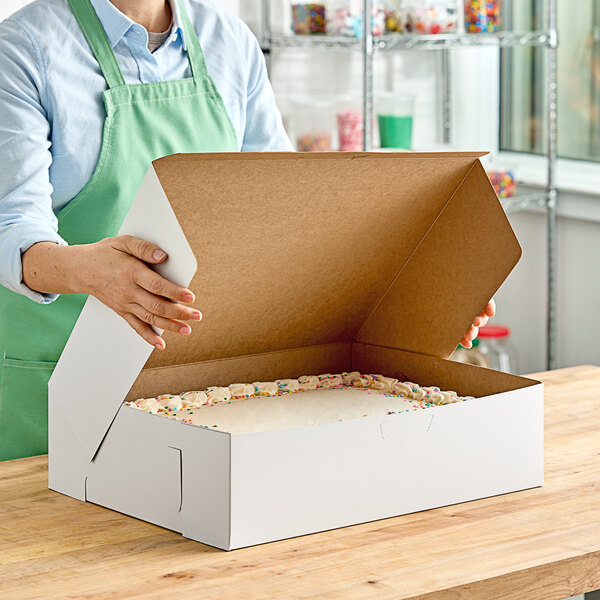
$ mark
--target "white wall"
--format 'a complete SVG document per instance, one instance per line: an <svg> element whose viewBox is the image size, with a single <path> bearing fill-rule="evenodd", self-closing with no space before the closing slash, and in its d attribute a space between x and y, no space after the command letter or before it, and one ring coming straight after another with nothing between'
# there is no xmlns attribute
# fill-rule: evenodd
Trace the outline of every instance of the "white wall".
<svg viewBox="0 0 600 600"><path fill-rule="evenodd" d="M0 21L5 19L12 14L24 6L30 3L30 0L2 0L0 3Z"/></svg>
<svg viewBox="0 0 600 600"><path fill-rule="evenodd" d="M600 300L600 222L562 217L558 220L558 344L557 360L559 368L580 364L600 364L600 320L597 316ZM546 248L546 227L544 214L524 212L511 215L510 219L523 248L523 258L497 294L498 313L497 320L512 327L512 340L517 349L519 371L523 373L545 370ZM562 193L558 201L568 202L572 194ZM588 199L600 203L600 197Z"/></svg>

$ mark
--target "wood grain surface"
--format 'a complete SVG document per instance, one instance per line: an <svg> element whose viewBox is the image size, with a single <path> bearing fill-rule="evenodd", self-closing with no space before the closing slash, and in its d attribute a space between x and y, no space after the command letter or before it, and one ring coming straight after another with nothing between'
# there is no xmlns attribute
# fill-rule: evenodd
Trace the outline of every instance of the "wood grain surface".
<svg viewBox="0 0 600 600"><path fill-rule="evenodd" d="M583 366L534 375L546 383L545 486L539 488L226 553L185 539L180 535L97 506L77 501L48 490L46 456L0 463L0 596L1 600L144 598L244 600L317 598L321 599L466 600L555 600L600 588L600 368Z"/></svg>

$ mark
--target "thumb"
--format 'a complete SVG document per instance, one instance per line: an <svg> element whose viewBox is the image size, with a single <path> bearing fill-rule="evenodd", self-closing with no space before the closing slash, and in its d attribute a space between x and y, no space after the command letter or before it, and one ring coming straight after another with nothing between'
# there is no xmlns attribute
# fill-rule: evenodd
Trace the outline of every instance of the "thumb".
<svg viewBox="0 0 600 600"><path fill-rule="evenodd" d="M118 248L147 263L156 264L163 262L167 258L167 254L162 249L150 242L128 235L116 237Z"/></svg>

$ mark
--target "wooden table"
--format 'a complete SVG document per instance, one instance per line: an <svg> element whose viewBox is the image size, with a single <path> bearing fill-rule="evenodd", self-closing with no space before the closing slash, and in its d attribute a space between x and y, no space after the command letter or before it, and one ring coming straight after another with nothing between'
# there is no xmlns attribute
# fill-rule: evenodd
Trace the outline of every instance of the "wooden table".
<svg viewBox="0 0 600 600"><path fill-rule="evenodd" d="M91 504L85 504L46 489L47 465L46 456L0 463L0 596L1 600L143 598L245 600L308 598L353 600L359 598L441 600L555 600L600 588L600 367L577 367L535 375L546 383L546 482L544 487L226 553L185 539L180 535Z"/></svg>

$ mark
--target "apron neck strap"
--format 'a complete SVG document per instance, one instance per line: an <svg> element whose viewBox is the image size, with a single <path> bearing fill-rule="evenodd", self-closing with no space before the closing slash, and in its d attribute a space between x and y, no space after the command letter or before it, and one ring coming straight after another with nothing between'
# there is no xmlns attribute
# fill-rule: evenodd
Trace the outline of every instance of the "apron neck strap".
<svg viewBox="0 0 600 600"><path fill-rule="evenodd" d="M109 88L124 86L125 82L121 71L102 25L94 9L89 0L68 0L71 9L99 64ZM200 78L208 75L203 53L195 30L191 23L187 14L180 2L176 0L181 18L188 56L193 77Z"/></svg>
<svg viewBox="0 0 600 600"><path fill-rule="evenodd" d="M206 77L208 74L203 52L201 48L198 36L187 14L180 1L176 0L182 22L182 25L188 56L193 77L198 78Z"/></svg>
<svg viewBox="0 0 600 600"><path fill-rule="evenodd" d="M98 62L109 88L124 86L125 82L105 32L96 13L89 0L68 0L70 7Z"/></svg>

